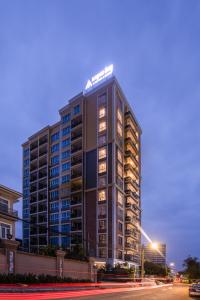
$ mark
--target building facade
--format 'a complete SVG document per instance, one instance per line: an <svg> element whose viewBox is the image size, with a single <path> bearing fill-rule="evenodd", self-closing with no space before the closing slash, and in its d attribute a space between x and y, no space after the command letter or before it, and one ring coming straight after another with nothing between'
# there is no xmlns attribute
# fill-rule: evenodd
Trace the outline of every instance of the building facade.
<svg viewBox="0 0 200 300"><path fill-rule="evenodd" d="M127 261L136 266L139 265L141 235L136 224L141 222L141 201L140 197L141 169L141 148L140 144L141 130L132 110L121 89L115 77L110 76L90 89L79 94L72 99L59 111L60 119L56 124L44 128L30 137L23 145L23 219L27 221L23 226L23 246L30 251L35 251L39 248L49 244L58 245L72 250L79 244L83 249L86 256L96 257L99 262L107 262L111 264Z"/></svg>
<svg viewBox="0 0 200 300"><path fill-rule="evenodd" d="M22 196L19 192L13 190L3 185L0 185L0 239L2 243L5 240L15 240L15 223L18 219L18 215L17 211L13 209L13 204L19 201L19 198L23 197Z"/></svg>
<svg viewBox="0 0 200 300"><path fill-rule="evenodd" d="M157 249L152 249L151 244L148 244L144 246L144 258L147 262L148 261L152 262L156 264L166 265L166 244L157 243Z"/></svg>

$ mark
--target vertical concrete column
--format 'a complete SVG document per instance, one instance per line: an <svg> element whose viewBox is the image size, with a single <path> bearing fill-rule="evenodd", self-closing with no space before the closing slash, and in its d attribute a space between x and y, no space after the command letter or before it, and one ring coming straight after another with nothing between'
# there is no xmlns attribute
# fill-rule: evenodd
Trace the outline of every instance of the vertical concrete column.
<svg viewBox="0 0 200 300"><path fill-rule="evenodd" d="M6 262L7 260L6 268L5 272L8 273L15 273L16 257L16 252L19 245L19 242L18 242L14 240L9 240L5 239L4 241L3 238L0 242L0 247L4 249L4 252L6 256Z"/></svg>
<svg viewBox="0 0 200 300"><path fill-rule="evenodd" d="M90 277L89 279L93 282L97 282L97 267L96 267L94 258L89 258L88 269L89 277Z"/></svg>
<svg viewBox="0 0 200 300"><path fill-rule="evenodd" d="M56 253L56 275L59 277L63 278L64 276L64 260L65 252L61 250L57 250Z"/></svg>

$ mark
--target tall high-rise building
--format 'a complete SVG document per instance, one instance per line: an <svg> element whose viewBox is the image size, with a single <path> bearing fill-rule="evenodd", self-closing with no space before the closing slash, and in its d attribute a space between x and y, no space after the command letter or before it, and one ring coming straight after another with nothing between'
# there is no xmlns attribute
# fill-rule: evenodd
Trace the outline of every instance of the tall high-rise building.
<svg viewBox="0 0 200 300"><path fill-rule="evenodd" d="M140 143L141 129L127 100L118 82L112 74L112 64L88 81L85 90L70 100L67 105L59 110L60 120L55 124L44 128L33 135L23 144L23 219L29 221L23 225L23 239L24 247L32 251L49 244L58 245L73 250L76 245L80 245L84 251L85 255L96 257L98 261L103 261L112 264L128 261L131 265L139 266L141 236L136 223L141 223L140 177L141 171L141 150Z"/></svg>
<svg viewBox="0 0 200 300"><path fill-rule="evenodd" d="M156 249L152 248L151 244L148 244L144 246L144 259L148 261L152 262L156 264L166 265L166 244L164 244L158 243Z"/></svg>

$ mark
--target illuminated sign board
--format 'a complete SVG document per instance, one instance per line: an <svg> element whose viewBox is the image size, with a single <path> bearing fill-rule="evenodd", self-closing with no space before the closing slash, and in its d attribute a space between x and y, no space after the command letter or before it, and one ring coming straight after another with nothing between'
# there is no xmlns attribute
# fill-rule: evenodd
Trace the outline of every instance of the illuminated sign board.
<svg viewBox="0 0 200 300"><path fill-rule="evenodd" d="M110 64L112 65L107 66L101 71L94 76L90 79L87 82L87 83L85 87L85 92L89 91L92 88L98 83L102 81L109 76L112 75L113 71L113 64Z"/></svg>

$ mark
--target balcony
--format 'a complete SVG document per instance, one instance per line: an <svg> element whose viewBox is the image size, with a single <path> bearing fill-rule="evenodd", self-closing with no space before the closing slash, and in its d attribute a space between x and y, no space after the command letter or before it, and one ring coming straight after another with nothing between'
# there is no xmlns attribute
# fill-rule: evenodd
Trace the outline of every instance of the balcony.
<svg viewBox="0 0 200 300"><path fill-rule="evenodd" d="M40 201L45 200L47 199L47 195L45 191L41 192L39 192L38 197L39 202Z"/></svg>
<svg viewBox="0 0 200 300"><path fill-rule="evenodd" d="M31 205L30 208L30 214L38 213L37 212L37 205L33 205L35 206Z"/></svg>
<svg viewBox="0 0 200 300"><path fill-rule="evenodd" d="M40 215L39 213L38 218L38 223L46 223L47 221L46 213L45 215Z"/></svg>
<svg viewBox="0 0 200 300"><path fill-rule="evenodd" d="M9 207L0 203L0 216L7 219L12 219L12 220L17 218L18 217L18 213L17 211L12 209L13 208L7 208Z"/></svg>
<svg viewBox="0 0 200 300"><path fill-rule="evenodd" d="M38 186L38 190L46 189L47 188L47 184L46 180L44 181L40 181Z"/></svg>
<svg viewBox="0 0 200 300"><path fill-rule="evenodd" d="M126 124L125 127L126 132L129 131L131 132L136 143L138 143L138 136L137 138L136 132L133 127L133 126L130 125L132 124Z"/></svg>
<svg viewBox="0 0 200 300"><path fill-rule="evenodd" d="M71 193L72 193L82 190L82 183L78 184L72 184L71 187Z"/></svg>
<svg viewBox="0 0 200 300"><path fill-rule="evenodd" d="M30 155L30 160L31 162L36 159L38 158L38 154L36 150L34 153Z"/></svg>
<svg viewBox="0 0 200 300"><path fill-rule="evenodd" d="M44 178L47 176L47 168L42 168L44 169L40 169L39 174L39 179Z"/></svg>
<svg viewBox="0 0 200 300"><path fill-rule="evenodd" d="M137 239L137 234L134 230L130 229L126 229L125 231L125 235L131 237L135 239Z"/></svg>
<svg viewBox="0 0 200 300"><path fill-rule="evenodd" d="M48 136L46 135L42 137L39 139L39 146L41 146L48 142Z"/></svg>
<svg viewBox="0 0 200 300"><path fill-rule="evenodd" d="M71 231L81 231L82 229L82 223L80 222L72 222L71 225Z"/></svg>
<svg viewBox="0 0 200 300"><path fill-rule="evenodd" d="M71 159L71 165L72 167L82 163L82 156L73 156Z"/></svg>
<svg viewBox="0 0 200 300"><path fill-rule="evenodd" d="M137 219L135 217L127 216L126 215L125 220L126 222L131 224L136 225L137 221Z"/></svg>
<svg viewBox="0 0 200 300"><path fill-rule="evenodd" d="M71 179L76 179L80 177L82 177L82 168L80 169L72 170L71 175Z"/></svg>
<svg viewBox="0 0 200 300"><path fill-rule="evenodd" d="M37 179L37 172L33 173L32 173L30 177L30 182L36 181Z"/></svg>
<svg viewBox="0 0 200 300"><path fill-rule="evenodd" d="M47 154L47 147L42 147L39 151L39 156L42 156Z"/></svg>
<svg viewBox="0 0 200 300"><path fill-rule="evenodd" d="M32 142L30 145L30 151L32 151L38 147L38 141L34 141L36 142Z"/></svg>
<svg viewBox="0 0 200 300"><path fill-rule="evenodd" d="M82 128L81 130L77 130L77 131L74 130L71 135L71 142L75 141L80 138L82 138Z"/></svg>
<svg viewBox="0 0 200 300"><path fill-rule="evenodd" d="M133 184L132 185L136 190L140 189L140 185L138 184L136 180L132 179L129 175L127 178L126 176L124 180L125 184L131 183L129 184Z"/></svg>
<svg viewBox="0 0 200 300"><path fill-rule="evenodd" d="M46 212L47 210L47 205L41 204L39 204L38 208L38 212Z"/></svg>
<svg viewBox="0 0 200 300"><path fill-rule="evenodd" d="M71 125L71 129L72 129L82 124L82 116L79 116L77 117L73 119L72 118Z"/></svg>
<svg viewBox="0 0 200 300"><path fill-rule="evenodd" d="M82 142L78 142L80 143L72 144L71 147L71 152L72 154L82 150Z"/></svg>
<svg viewBox="0 0 200 300"><path fill-rule="evenodd" d="M30 193L33 193L37 191L37 184L33 184L35 185L31 185L30 188Z"/></svg>
<svg viewBox="0 0 200 300"><path fill-rule="evenodd" d="M129 189L127 189L125 190L126 196L129 196L136 200L138 203L138 201L140 198L136 193Z"/></svg>
<svg viewBox="0 0 200 300"><path fill-rule="evenodd" d="M31 195L30 196L30 203L38 202L37 201L37 194L36 193Z"/></svg>
<svg viewBox="0 0 200 300"><path fill-rule="evenodd" d="M73 205L78 205L82 204L82 196L80 193L79 195L73 196L72 196L70 204Z"/></svg>
<svg viewBox="0 0 200 300"><path fill-rule="evenodd" d="M71 212L71 219L77 218L81 218L82 216L82 211L77 209L73 209Z"/></svg>

